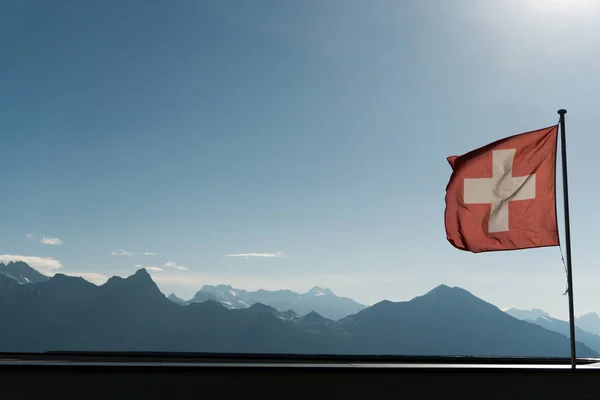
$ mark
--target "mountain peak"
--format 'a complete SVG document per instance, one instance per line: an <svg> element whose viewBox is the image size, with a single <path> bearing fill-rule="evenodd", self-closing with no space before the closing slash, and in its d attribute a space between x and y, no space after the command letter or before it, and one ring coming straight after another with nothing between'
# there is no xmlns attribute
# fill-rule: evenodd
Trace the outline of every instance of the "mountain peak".
<svg viewBox="0 0 600 400"><path fill-rule="evenodd" d="M600 335L600 317L595 313L588 313L583 315L576 319L576 323L578 327L596 335Z"/></svg>
<svg viewBox="0 0 600 400"><path fill-rule="evenodd" d="M151 279L150 275L145 268L141 268L137 270L132 276L143 277L145 278L146 277Z"/></svg>
<svg viewBox="0 0 600 400"><path fill-rule="evenodd" d="M172 293L166 298L173 302L180 305L184 305L187 303L182 299L178 297L178 296L173 293Z"/></svg>
<svg viewBox="0 0 600 400"><path fill-rule="evenodd" d="M522 310L514 308L507 309L505 312L515 318L522 320L529 320L534 321L541 317L549 317L549 314L544 311L545 310L540 309Z"/></svg>
<svg viewBox="0 0 600 400"><path fill-rule="evenodd" d="M0 262L0 273L12 279L21 284L34 283L44 282L49 280L49 278L30 266L26 263L22 261L11 261L6 264Z"/></svg>
<svg viewBox="0 0 600 400"><path fill-rule="evenodd" d="M441 284L428 292L421 297L430 296L436 296L434 297L441 296L469 296L475 298L477 298L466 290L459 287L451 287L447 285Z"/></svg>
<svg viewBox="0 0 600 400"><path fill-rule="evenodd" d="M581 319L600 320L600 316L596 313L592 312L588 313L587 313L580 316L579 319Z"/></svg>
<svg viewBox="0 0 600 400"><path fill-rule="evenodd" d="M330 289L324 288L318 286L314 286L309 292L307 292L308 295L317 296L334 295L334 294Z"/></svg>
<svg viewBox="0 0 600 400"><path fill-rule="evenodd" d="M125 281L136 284L136 285L150 287L158 289L156 285L152 279L150 275L145 268L140 268L142 269L137 270L134 274L126 278L125 277Z"/></svg>
<svg viewBox="0 0 600 400"><path fill-rule="evenodd" d="M318 313L314 311L312 311L307 314L301 317L301 321L304 323L309 324L324 324L331 321L326 318L322 316Z"/></svg>
<svg viewBox="0 0 600 400"><path fill-rule="evenodd" d="M439 306L455 308L463 308L467 307L472 310L476 310L488 313L503 313L497 307L477 297L465 289L458 287L451 287L443 284L436 287L424 295L414 298L409 302L425 302Z"/></svg>
<svg viewBox="0 0 600 400"><path fill-rule="evenodd" d="M248 312L257 313L266 313L274 315L278 315L280 313L273 307L260 303L255 303L245 310Z"/></svg>
<svg viewBox="0 0 600 400"><path fill-rule="evenodd" d="M59 289L59 291L70 291L77 287L80 290L84 289L95 288L94 284L89 282L82 277L72 276L66 275L61 273L57 273L44 284L50 287L55 289Z"/></svg>
<svg viewBox="0 0 600 400"><path fill-rule="evenodd" d="M150 276L146 269L143 268L138 270L132 275L126 278L122 278L117 276L110 277L107 282L100 286L103 290L118 296L125 295L129 293L136 293L135 298L152 298L156 296L164 299L164 296Z"/></svg>

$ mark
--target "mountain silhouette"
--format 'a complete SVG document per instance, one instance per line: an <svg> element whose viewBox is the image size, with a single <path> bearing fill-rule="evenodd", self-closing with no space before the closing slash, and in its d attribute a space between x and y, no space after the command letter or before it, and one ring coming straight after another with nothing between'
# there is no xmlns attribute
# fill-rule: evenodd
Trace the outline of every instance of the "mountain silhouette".
<svg viewBox="0 0 600 400"><path fill-rule="evenodd" d="M181 306L166 298L160 291L144 269L127 278L112 277L103 285L97 286L83 279L58 274L44 282L21 284L12 279L0 274L0 320L4 323L0 333L0 352L84 351L151 351L176 352L340 354L527 356L569 356L569 341L565 336L514 318L463 289L440 286L426 294L406 302L383 301L337 321L327 319L315 312L310 312L301 317L294 311L281 312L272 306L257 303L247 308L229 309L220 302L212 300ZM578 344L578 356L591 357L599 355L585 345Z"/></svg>
<svg viewBox="0 0 600 400"><path fill-rule="evenodd" d="M540 317L545 316L549 317L549 314L544 311L545 310L540 309L522 310L514 308L507 309L505 312L513 317L521 320L534 321Z"/></svg>
<svg viewBox="0 0 600 400"><path fill-rule="evenodd" d="M219 302L229 309L247 308L255 302L251 302L249 304L242 299L248 299L248 294L245 290L235 289L228 285L219 285L215 286L209 285L204 285L188 303L201 302L209 300L214 300Z"/></svg>
<svg viewBox="0 0 600 400"><path fill-rule="evenodd" d="M424 295L405 302L383 301L338 322L353 336L355 345L354 352L362 354L446 355L485 356L570 356L569 342L566 337L533 324L513 318L496 307L474 296L464 289L440 285ZM579 342L577 346L580 356L589 356L597 353Z"/></svg>
<svg viewBox="0 0 600 400"><path fill-rule="evenodd" d="M186 301L180 298L173 293L171 293L167 298L173 302L180 305L186 305L187 303Z"/></svg>
<svg viewBox="0 0 600 400"><path fill-rule="evenodd" d="M316 286L304 294L300 294L289 290L268 291L262 289L253 292L234 288L228 285L219 285L215 286L205 285L200 289L188 303L193 303L214 300L219 302L227 308L234 309L247 308L256 303L267 304L282 312L292 310L301 315L314 311L329 319L336 320L357 312L367 307L351 299L337 296L329 289Z"/></svg>
<svg viewBox="0 0 600 400"><path fill-rule="evenodd" d="M593 334L600 335L600 317L595 313L588 313L576 319L576 325L582 329Z"/></svg>
<svg viewBox="0 0 600 400"><path fill-rule="evenodd" d="M570 330L568 327L568 321L565 321L551 317L548 313L540 309L522 310L512 308L505 311L509 314L516 318L542 326L549 330L558 332L568 337L570 334ZM597 336L600 336L600 317L595 313L589 313L575 319L576 333L576 339L586 344L597 351L600 350L597 345Z"/></svg>
<svg viewBox="0 0 600 400"><path fill-rule="evenodd" d="M0 275L4 275L12 279L21 284L44 282L50 278L31 267L27 263L20 261L16 262L9 262L8 264L0 263Z"/></svg>
<svg viewBox="0 0 600 400"><path fill-rule="evenodd" d="M533 321L534 323L545 328L545 329L557 332L567 337L570 337L570 325L568 321L561 320L547 316L542 316ZM586 331L576 326L575 329L575 337L577 341L585 344L593 350L600 353L600 336Z"/></svg>

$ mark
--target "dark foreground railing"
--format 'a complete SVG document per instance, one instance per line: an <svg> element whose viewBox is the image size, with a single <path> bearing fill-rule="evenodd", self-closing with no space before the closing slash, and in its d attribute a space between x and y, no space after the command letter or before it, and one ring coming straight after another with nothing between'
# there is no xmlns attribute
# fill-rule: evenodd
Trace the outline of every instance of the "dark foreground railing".
<svg viewBox="0 0 600 400"><path fill-rule="evenodd" d="M63 398L146 399L151 398L184 399L195 398L242 399L254 395L264 398L335 399L359 398L368 400L378 398L412 399L431 398L540 398L600 398L600 365L594 359L578 360L577 370L570 370L570 358L423 357L360 356L304 356L292 355L121 353L95 353L56 352L44 354L0 354L0 399L23 398Z"/></svg>

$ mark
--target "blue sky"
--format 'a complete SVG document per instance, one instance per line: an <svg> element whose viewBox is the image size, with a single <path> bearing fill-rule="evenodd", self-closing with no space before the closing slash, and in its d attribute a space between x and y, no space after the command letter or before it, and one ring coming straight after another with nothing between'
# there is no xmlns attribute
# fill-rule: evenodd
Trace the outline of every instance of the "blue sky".
<svg viewBox="0 0 600 400"><path fill-rule="evenodd" d="M501 137L555 124L557 108L568 108L567 118L576 314L600 310L596 295L600 280L597 264L598 188L591 173L600 141L596 128L600 51L592 39L600 34L596 23L600 8L591 1L543 0L519 1L302 1L53 1L30 0L4 3L0 19L0 117L3 214L0 226L0 254L25 257L49 273L82 274L97 282L111 275L130 275L140 266L148 267L162 290L189 297L204 284L230 283L243 288L287 288L303 291L317 284L370 305L382 299L406 300L442 283L460 286L501 307L542 308L559 317L566 317L565 276L558 248L482 254L461 253L446 242L443 222L444 190L451 171L445 157L466 152ZM60 239L61 244L43 244L43 237Z"/></svg>

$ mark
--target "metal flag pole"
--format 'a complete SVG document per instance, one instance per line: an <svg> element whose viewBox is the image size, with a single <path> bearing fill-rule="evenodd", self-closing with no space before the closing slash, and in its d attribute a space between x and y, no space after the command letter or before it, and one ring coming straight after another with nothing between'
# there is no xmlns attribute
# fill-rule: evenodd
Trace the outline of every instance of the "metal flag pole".
<svg viewBox="0 0 600 400"><path fill-rule="evenodd" d="M576 350L575 327L573 292L572 266L571 257L570 224L568 191L567 164L566 144L565 125L565 114L568 112L564 109L560 109L557 113L561 116L559 121L561 133L561 150L563 181L563 194L565 225L565 243L566 253L567 275L568 289L569 311L570 335L571 357L571 368L576 369Z"/></svg>

